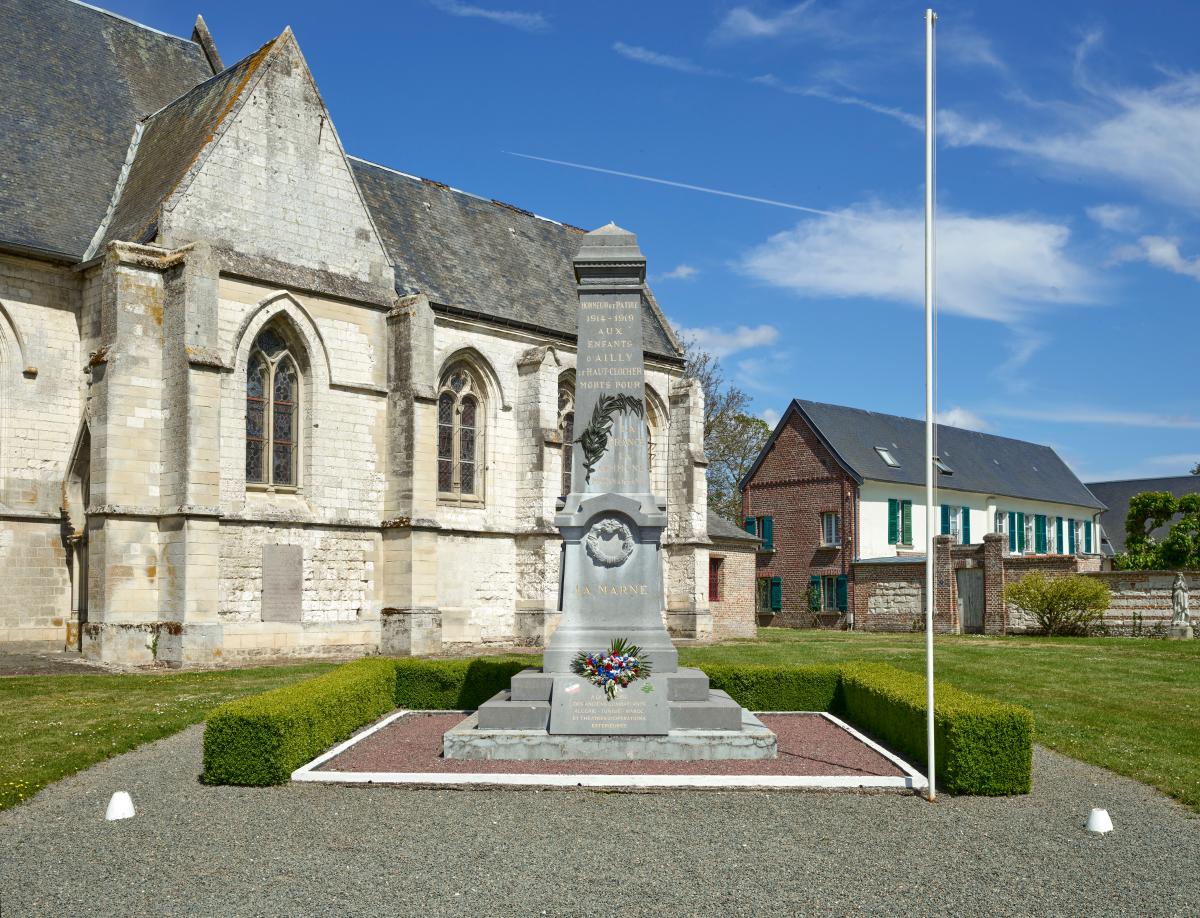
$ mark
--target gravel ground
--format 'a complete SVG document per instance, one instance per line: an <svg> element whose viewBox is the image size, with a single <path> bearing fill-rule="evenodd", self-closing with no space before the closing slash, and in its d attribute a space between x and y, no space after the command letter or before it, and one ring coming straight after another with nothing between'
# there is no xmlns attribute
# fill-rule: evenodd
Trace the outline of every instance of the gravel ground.
<svg viewBox="0 0 1200 918"><path fill-rule="evenodd" d="M683 761L626 760L616 761L482 761L442 758L442 734L464 720L462 714L434 714L414 713L405 715L362 740L320 768L324 771L434 773L460 772L574 774L833 775L901 776L905 773L892 762L825 718L814 714L760 714L763 723L777 734L779 757L768 760Z"/></svg>
<svg viewBox="0 0 1200 918"><path fill-rule="evenodd" d="M633 916L908 915L1200 915L1196 860L1200 845L1200 820L1145 786L1037 749L1034 794L1014 799L941 798L936 805L894 794L783 792L701 792L611 793L576 790L442 790L304 785L260 789L206 788L197 783L202 727L195 727L57 783L23 806L0 814L0 914L71 916L216 915L579 916L600 913ZM102 821L109 794L129 789L139 812L135 819L111 824ZM1082 825L1092 805L1108 807L1117 830L1106 838L1089 836Z"/></svg>

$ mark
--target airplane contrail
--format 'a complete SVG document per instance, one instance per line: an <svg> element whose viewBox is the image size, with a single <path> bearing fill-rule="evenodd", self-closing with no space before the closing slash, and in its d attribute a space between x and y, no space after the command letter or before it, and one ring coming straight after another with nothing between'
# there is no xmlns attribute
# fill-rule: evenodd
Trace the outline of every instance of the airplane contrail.
<svg viewBox="0 0 1200 918"><path fill-rule="evenodd" d="M849 219L859 219L849 214L813 208L786 202L659 178L555 159L510 151L502 151L507 155L594 172L622 177L740 200L825 216Z"/></svg>

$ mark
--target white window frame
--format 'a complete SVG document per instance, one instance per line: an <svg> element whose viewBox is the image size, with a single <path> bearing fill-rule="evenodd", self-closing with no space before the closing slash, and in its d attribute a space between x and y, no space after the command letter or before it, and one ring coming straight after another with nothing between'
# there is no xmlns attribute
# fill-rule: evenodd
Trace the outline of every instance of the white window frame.
<svg viewBox="0 0 1200 918"><path fill-rule="evenodd" d="M822 547L841 547L840 512L836 511L823 511L821 514L821 543ZM833 539L829 538L829 523L832 519L833 529Z"/></svg>
<svg viewBox="0 0 1200 918"><path fill-rule="evenodd" d="M822 612L837 612L837 575L822 575Z"/></svg>
<svg viewBox="0 0 1200 918"><path fill-rule="evenodd" d="M962 544L962 530L961 521L963 508L960 506L951 506L949 512L950 536L954 544Z"/></svg>
<svg viewBox="0 0 1200 918"><path fill-rule="evenodd" d="M1036 555L1036 513L1025 512L1025 551L1020 554L1026 555Z"/></svg>
<svg viewBox="0 0 1200 918"><path fill-rule="evenodd" d="M885 464L891 468L899 468L900 464L888 447L876 446L875 450Z"/></svg>

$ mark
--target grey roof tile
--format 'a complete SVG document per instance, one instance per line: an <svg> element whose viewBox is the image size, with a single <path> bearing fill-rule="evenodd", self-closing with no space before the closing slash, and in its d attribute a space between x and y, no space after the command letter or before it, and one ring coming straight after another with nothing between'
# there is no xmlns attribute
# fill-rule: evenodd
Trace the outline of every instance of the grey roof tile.
<svg viewBox="0 0 1200 918"><path fill-rule="evenodd" d="M735 541L743 541L749 543L757 543L761 540L755 535L750 534L740 527L710 510L707 514L707 528L710 538Z"/></svg>
<svg viewBox="0 0 1200 918"><path fill-rule="evenodd" d="M1109 508L1100 516L1104 535L1114 553L1125 552L1126 524L1130 500L1135 494L1153 491L1166 491L1178 497L1190 493L1200 493L1200 476L1193 475L1087 483L1087 488ZM1152 531L1152 535L1159 540L1169 533L1169 524Z"/></svg>
<svg viewBox="0 0 1200 918"><path fill-rule="evenodd" d="M578 302L572 260L582 242L583 230L537 216L506 203L480 198L431 180L421 179L351 157L356 178L396 267L397 289L401 294L425 293L434 304L532 328L545 329L574 340ZM647 303L643 312L644 349L651 354L677 361L679 353L655 310Z"/></svg>
<svg viewBox="0 0 1200 918"><path fill-rule="evenodd" d="M935 432L938 456L953 470L953 475L938 475L937 487L1001 496L1058 502L1099 509L1104 507L1049 446L938 424ZM924 460L924 421L837 405L795 399L745 480L755 472L762 458L793 408L805 416L849 470L858 478L915 485L925 484ZM887 465L875 448L886 447L900 464L896 469Z"/></svg>
<svg viewBox="0 0 1200 918"><path fill-rule="evenodd" d="M77 258L83 254L107 210L136 123L212 75L201 46L185 39L170 36L69 0L0 0L0 150L0 243Z"/></svg>

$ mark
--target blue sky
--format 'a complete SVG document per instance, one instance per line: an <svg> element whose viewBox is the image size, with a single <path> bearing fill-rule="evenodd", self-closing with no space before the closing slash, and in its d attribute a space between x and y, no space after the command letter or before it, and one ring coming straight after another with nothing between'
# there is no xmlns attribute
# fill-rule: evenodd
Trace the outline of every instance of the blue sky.
<svg viewBox="0 0 1200 918"><path fill-rule="evenodd" d="M292 25L349 153L590 229L612 220L638 233L656 293L669 317L710 347L769 420L795 396L914 416L922 414L923 4L900 2L662 2L550 3L540 0L405 0L393 3L143 2L110 1L105 8L173 34L189 35L195 14L202 12L228 65ZM1200 73L1194 38L1200 31L1200 3L961 2L938 9L939 408L948 422L1053 445L1085 480L1184 474L1200 459ZM543 161L555 160L694 186L680 187Z"/></svg>

